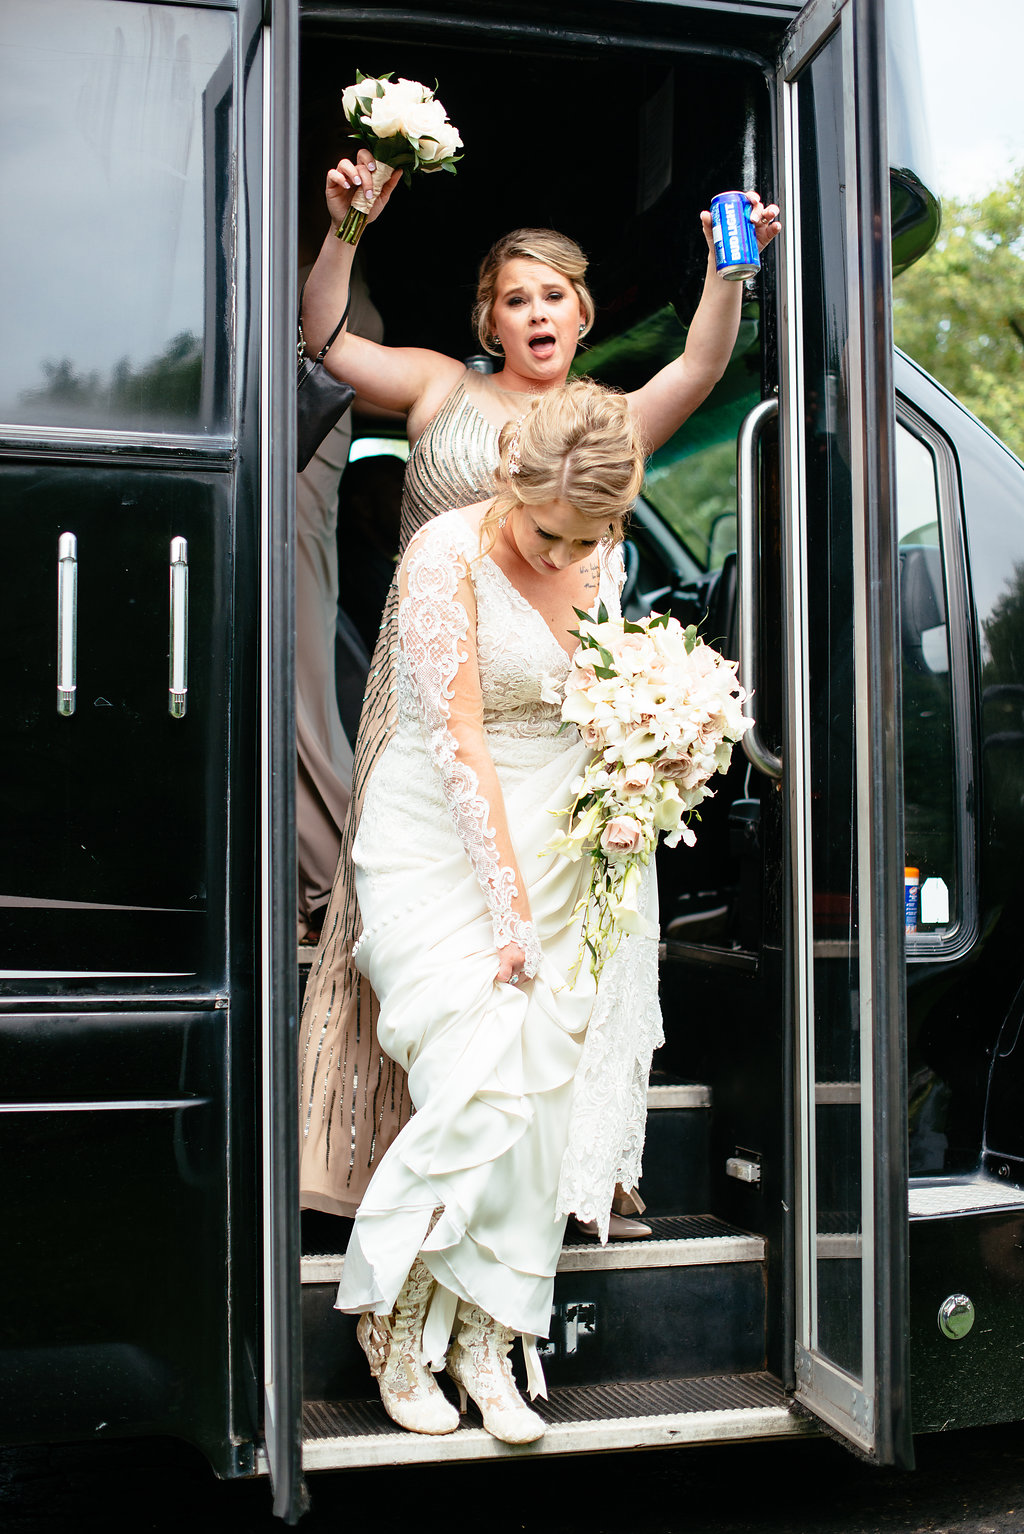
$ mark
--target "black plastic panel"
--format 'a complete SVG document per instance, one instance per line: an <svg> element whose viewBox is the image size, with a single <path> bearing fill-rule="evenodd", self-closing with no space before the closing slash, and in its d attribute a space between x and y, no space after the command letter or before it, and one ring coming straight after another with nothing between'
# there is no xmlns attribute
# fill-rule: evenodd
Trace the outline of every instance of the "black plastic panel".
<svg viewBox="0 0 1024 1534"><path fill-rule="evenodd" d="M0 1275L0 1435L7 1441L131 1432L174 1433L226 1451L229 1434L229 1329L226 1071L227 1014L214 1012L114 1016L6 1017L0 1026L0 1074L7 1100L0 1114L0 1159L5 1168L0 1214L6 1235Z"/></svg>
<svg viewBox="0 0 1024 1534"><path fill-rule="evenodd" d="M0 783L0 942L8 968L66 973L114 971L165 976L161 987L212 988L224 982L231 505L231 478L217 473L22 463L4 467L1 524L8 553L0 609L0 647L5 673L5 768ZM77 693L71 717L57 712L57 553L62 533L74 533L78 551ZM168 706L169 571L171 539L187 539L189 575L188 697L185 718L172 718Z"/></svg>

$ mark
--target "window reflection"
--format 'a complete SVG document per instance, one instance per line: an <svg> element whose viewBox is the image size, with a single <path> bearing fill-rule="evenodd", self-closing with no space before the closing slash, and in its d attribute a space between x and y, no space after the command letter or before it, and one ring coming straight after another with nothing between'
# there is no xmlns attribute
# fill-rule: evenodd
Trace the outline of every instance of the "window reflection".
<svg viewBox="0 0 1024 1534"><path fill-rule="evenodd" d="M213 433L226 430L228 306L222 215L231 169L231 62L234 18L224 12L113 0L6 0L0 56L0 179L5 217L0 232L0 259L6 277L0 293L0 419L15 424Z"/></svg>
<svg viewBox="0 0 1024 1534"><path fill-rule="evenodd" d="M934 457L928 446L900 424L896 433L900 606L900 631L903 707L905 828L906 864L919 870L921 896L918 932L936 932L948 927L958 908L953 727L950 663L937 475Z"/></svg>

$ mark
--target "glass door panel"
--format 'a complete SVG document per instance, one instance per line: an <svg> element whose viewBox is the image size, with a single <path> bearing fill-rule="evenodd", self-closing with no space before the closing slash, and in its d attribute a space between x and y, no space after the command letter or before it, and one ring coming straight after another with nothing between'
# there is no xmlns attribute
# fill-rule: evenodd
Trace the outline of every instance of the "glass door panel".
<svg viewBox="0 0 1024 1534"><path fill-rule="evenodd" d="M782 401L787 601L788 774L792 892L791 918L796 1069L796 1394L808 1407L862 1450L883 1460L909 1458L909 1436L904 1437L905 1169L903 1034L902 827L895 593L896 533L893 510L893 403L889 300L888 174L885 161L884 30L881 0L847 0L839 7L814 2L796 20L784 44L780 102L787 223L783 255L785 336Z"/></svg>

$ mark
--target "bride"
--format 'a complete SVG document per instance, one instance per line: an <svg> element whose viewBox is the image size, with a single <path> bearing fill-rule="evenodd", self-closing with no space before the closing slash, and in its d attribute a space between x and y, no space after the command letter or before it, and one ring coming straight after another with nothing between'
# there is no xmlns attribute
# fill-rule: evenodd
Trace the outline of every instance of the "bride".
<svg viewBox="0 0 1024 1534"><path fill-rule="evenodd" d="M428 1434L454 1431L459 1417L431 1376L443 1367L480 1408L486 1429L507 1442L531 1442L544 1425L517 1393L507 1356L515 1334L522 1338L530 1393L546 1393L534 1338L546 1334L566 1214L604 1118L607 1065L622 1038L628 1056L636 1052L638 1031L658 1031L656 942L626 936L596 982L585 965L576 966L587 867L544 851L589 754L576 731L560 728L559 696L575 645L576 609L617 613L623 563L616 547L643 475L643 448L626 399L584 379L543 395L500 435L499 491L492 500L436 516L413 538L400 567L397 633L397 726L369 781L353 852L363 929L354 960L379 1000L379 1044L407 1073L415 1112L380 1162L357 1212L336 1306L361 1316L357 1332L389 1415L402 1426ZM621 1127L611 1121L603 1132L617 1154ZM648 915L657 915L654 879L646 892Z"/></svg>

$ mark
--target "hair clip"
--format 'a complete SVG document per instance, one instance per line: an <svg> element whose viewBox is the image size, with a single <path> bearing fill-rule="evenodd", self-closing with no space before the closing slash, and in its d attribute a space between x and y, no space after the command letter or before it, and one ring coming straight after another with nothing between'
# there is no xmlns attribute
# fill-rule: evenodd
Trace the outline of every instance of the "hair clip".
<svg viewBox="0 0 1024 1534"><path fill-rule="evenodd" d="M521 473L520 441L523 422L525 418L525 412L516 421L508 454L508 472L511 477Z"/></svg>

